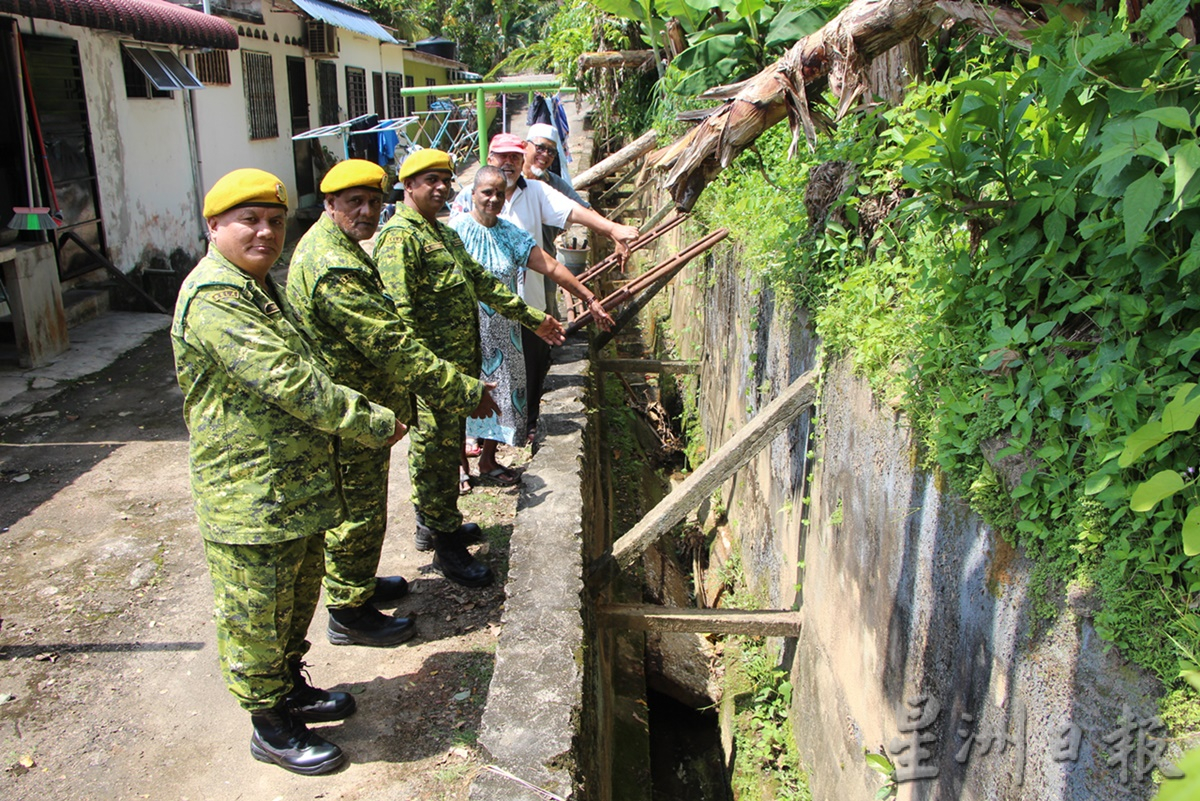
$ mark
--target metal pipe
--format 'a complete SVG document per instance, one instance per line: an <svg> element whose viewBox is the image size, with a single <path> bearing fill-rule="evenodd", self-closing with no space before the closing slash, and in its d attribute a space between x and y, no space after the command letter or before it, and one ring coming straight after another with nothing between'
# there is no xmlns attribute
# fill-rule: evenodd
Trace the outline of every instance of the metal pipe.
<svg viewBox="0 0 1200 801"><path fill-rule="evenodd" d="M574 87L562 87L560 79L542 79L533 81L511 82L498 82L463 84L451 84L420 87L408 87L401 89L401 96L416 96L432 94L443 94L466 93L481 90L485 92L510 92L528 90L557 88L561 91L575 91Z"/></svg>
<svg viewBox="0 0 1200 801"><path fill-rule="evenodd" d="M486 164L487 152L487 132L485 94L483 89L477 87L476 96L476 114L477 142L479 157L479 164L482 165Z"/></svg>

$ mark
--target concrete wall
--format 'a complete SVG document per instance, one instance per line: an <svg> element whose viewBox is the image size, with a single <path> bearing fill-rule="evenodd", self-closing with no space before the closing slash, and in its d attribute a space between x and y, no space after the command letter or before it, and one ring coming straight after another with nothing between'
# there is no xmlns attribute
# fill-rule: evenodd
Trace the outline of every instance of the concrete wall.
<svg viewBox="0 0 1200 801"><path fill-rule="evenodd" d="M939 714L922 732L931 735L922 764L936 771L936 777L900 783L900 799L1145 799L1154 791L1150 781L1121 783L1120 770L1105 764L1113 749L1101 740L1119 727L1123 704L1144 720L1156 714L1160 685L1100 643L1091 624L1092 599L1080 592L1049 624L1031 619L1029 588L1031 565L940 486L937 477L916 469L912 437L901 417L876 402L866 385L841 362L825 365L812 486L804 487L804 424L781 435L725 488L731 526L740 542L747 579L773 607L800 604L804 631L798 641L780 642L779 654L792 671L794 728L816 799L870 799L883 782L864 762L864 750L883 751L899 768L910 762L901 747L907 700L923 694L941 704ZM674 327L682 357L701 359L704 426L713 450L811 363L815 345L798 310L777 305L769 290L740 275L736 249L727 247L714 263L691 266L672 291L672 319L686 322L703 308L703 324ZM1082 738L1076 759L1055 759L1062 728L1074 724ZM980 740L968 754L960 751L972 735L1002 734L986 755ZM801 511L809 493L813 508Z"/></svg>
<svg viewBox="0 0 1200 801"><path fill-rule="evenodd" d="M584 440L596 437L589 429L585 400L588 367L586 346L570 345L555 349L556 364L547 383L539 425L539 451L523 474L511 543L502 628L479 739L491 762L511 776L482 771L474 781L469 795L472 801L537 801L546 797L510 777L565 797L572 796L580 767L576 753L576 735L584 712L584 672L591 645L585 642L583 591L585 528L592 530L593 522L584 518L585 498Z"/></svg>

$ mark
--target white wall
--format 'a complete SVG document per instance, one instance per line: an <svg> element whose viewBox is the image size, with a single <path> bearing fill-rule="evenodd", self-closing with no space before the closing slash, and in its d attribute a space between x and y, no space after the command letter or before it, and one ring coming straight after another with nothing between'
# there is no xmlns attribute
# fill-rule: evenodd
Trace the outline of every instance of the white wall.
<svg viewBox="0 0 1200 801"><path fill-rule="evenodd" d="M248 36L238 37L243 50L270 54L272 62L279 136L250 141L241 51L229 51L230 84L226 86L210 86L194 93L195 112L201 180L204 193L221 177L234 169L252 167L268 171L280 178L287 187L290 201L297 197L290 124L286 57L305 57L305 50L297 44L285 44L285 37L299 41L302 30L301 20L297 15L275 12L264 6L265 25L259 26L230 18L226 20L236 28L266 30L266 40ZM316 120L317 99L314 68L311 60L306 60L306 76L309 90L310 120Z"/></svg>
<svg viewBox="0 0 1200 801"><path fill-rule="evenodd" d="M155 252L169 254L178 247L195 254L200 253L197 201L194 190L182 92L175 92L170 99L127 99L120 51L121 35L38 20L34 26L38 35L74 39L78 44L99 188L99 205L111 260L123 271L130 272ZM20 25L22 32L31 32L28 18Z"/></svg>

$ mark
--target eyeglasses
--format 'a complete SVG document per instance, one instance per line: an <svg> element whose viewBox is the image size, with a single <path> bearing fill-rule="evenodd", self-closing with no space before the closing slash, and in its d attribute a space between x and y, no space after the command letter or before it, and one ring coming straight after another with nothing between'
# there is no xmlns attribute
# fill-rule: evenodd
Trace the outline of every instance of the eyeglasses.
<svg viewBox="0 0 1200 801"><path fill-rule="evenodd" d="M534 147L537 153L541 155L551 155L557 152L556 146L539 144L534 144Z"/></svg>

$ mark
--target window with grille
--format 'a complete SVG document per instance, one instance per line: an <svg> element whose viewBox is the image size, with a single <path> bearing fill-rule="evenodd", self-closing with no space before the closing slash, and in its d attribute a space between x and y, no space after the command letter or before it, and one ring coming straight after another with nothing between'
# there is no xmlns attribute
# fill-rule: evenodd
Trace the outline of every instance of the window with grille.
<svg viewBox="0 0 1200 801"><path fill-rule="evenodd" d="M404 99L400 93L403 87L403 77L401 74L389 73L386 76L387 106L387 114L389 118L396 118L405 116L405 104Z"/></svg>
<svg viewBox="0 0 1200 801"><path fill-rule="evenodd" d="M361 68L345 67L347 103L347 111L349 119L368 114L367 90L365 70Z"/></svg>
<svg viewBox="0 0 1200 801"><path fill-rule="evenodd" d="M269 54L242 50L244 82L250 140L278 137L278 124L272 63L272 58Z"/></svg>
<svg viewBox="0 0 1200 801"><path fill-rule="evenodd" d="M228 52L223 50L213 50L206 52L200 52L195 55L195 73L199 80L206 85L227 85L231 84L230 66Z"/></svg>
<svg viewBox="0 0 1200 801"><path fill-rule="evenodd" d="M336 67L335 63L328 61L317 61L316 72L318 92L318 108L319 124L323 126L337 124L339 120L339 112Z"/></svg>
<svg viewBox="0 0 1200 801"><path fill-rule="evenodd" d="M408 116L415 115L416 101L415 97L409 97L405 98L405 114ZM415 80L413 76L405 76L404 77L405 88L411 88L415 86Z"/></svg>

